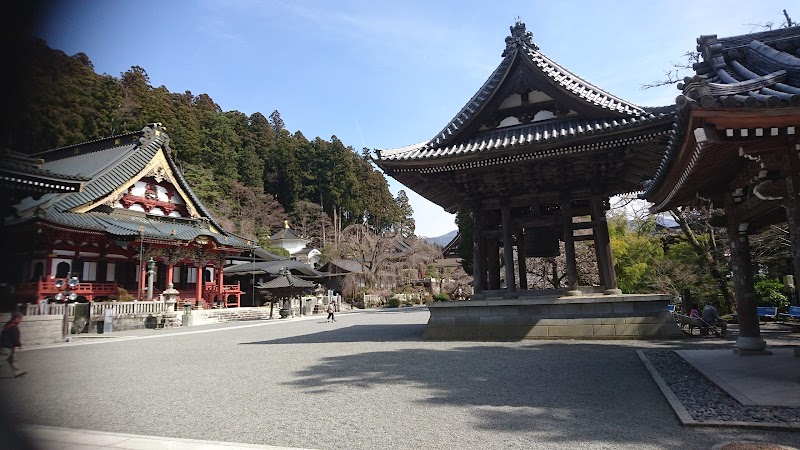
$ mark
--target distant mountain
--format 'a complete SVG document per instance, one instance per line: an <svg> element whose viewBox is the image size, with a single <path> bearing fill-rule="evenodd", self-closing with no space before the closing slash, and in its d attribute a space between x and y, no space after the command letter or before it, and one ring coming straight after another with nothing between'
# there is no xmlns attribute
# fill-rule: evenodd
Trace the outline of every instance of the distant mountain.
<svg viewBox="0 0 800 450"><path fill-rule="evenodd" d="M457 229L452 231L447 233L443 235L436 237L427 238L423 238L427 243L439 245L443 247L449 243L458 233Z"/></svg>

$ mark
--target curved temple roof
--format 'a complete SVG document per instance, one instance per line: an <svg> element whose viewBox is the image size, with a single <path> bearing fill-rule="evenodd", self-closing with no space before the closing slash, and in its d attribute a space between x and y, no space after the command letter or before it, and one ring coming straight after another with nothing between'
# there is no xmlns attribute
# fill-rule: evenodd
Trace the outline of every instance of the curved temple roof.
<svg viewBox="0 0 800 450"><path fill-rule="evenodd" d="M245 248L249 246L243 239L222 229L192 190L170 156L169 138L161 124L151 124L140 131L42 152L34 155L43 160L41 170L73 175L74 179L87 180L79 192L47 194L36 200L28 198L17 205L18 216L5 218L7 226L40 219L55 225L108 233L120 237L133 237L141 235L146 238L191 241L201 236L207 236L223 246ZM187 197L186 201L195 209L197 214L190 218L161 217L148 214L114 210L106 211L98 204L105 198L146 170L161 153L177 185ZM84 212L78 210L92 208Z"/></svg>
<svg viewBox="0 0 800 450"><path fill-rule="evenodd" d="M390 150L376 149L375 163L388 174L416 192L451 212L466 204L501 198L532 196L558 196L557 192L569 191L584 196L588 190L599 196L638 191L643 180L655 170L673 120L674 107L641 107L613 95L584 80L544 55L533 42L523 23L517 22L510 30L501 62L478 91L444 128L431 139L417 144ZM563 173L573 174L566 180Z"/></svg>
<svg viewBox="0 0 800 450"><path fill-rule="evenodd" d="M695 64L696 74L676 86L683 92L676 99L678 113L675 126L666 150L652 179L646 181L641 198L656 202L655 209L661 210L680 205L671 202L696 166L701 162L702 144L690 149L694 154L685 158L689 163L679 167L674 165L686 141L696 139L686 134L691 131L693 112L705 109L739 114L747 112L762 112L773 115L769 110L800 107L800 60L796 52L800 51L800 26L719 39L714 35L697 38L697 49L703 57L702 62ZM683 174L670 176L673 186L664 186L672 170L681 170Z"/></svg>
<svg viewBox="0 0 800 450"><path fill-rule="evenodd" d="M542 142L563 137L608 130L626 125L632 120L639 123L661 117L664 112L659 108L643 108L612 95L574 74L540 52L538 47L533 43L531 33L526 31L525 23L517 22L511 29L511 36L506 38L506 48L502 55L504 59L479 90L443 129L428 141L398 149L376 150L379 161L396 160L427 159L450 155L477 152L487 149ZM576 102L582 102L599 113L598 119L561 123L538 124L505 128L474 137L468 145L456 145L468 124L474 120L492 98L496 96L518 61L523 61L531 70L539 73L543 81L571 96Z"/></svg>

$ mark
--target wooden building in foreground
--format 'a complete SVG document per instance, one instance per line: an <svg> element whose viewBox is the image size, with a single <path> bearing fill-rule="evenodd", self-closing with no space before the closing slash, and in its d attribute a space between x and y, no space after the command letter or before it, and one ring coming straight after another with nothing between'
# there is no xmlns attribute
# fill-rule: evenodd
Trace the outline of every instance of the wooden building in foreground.
<svg viewBox="0 0 800 450"><path fill-rule="evenodd" d="M5 258L12 271L7 275L15 286L15 300L21 302L37 302L60 293L56 281L77 276L79 284L72 292L89 301L118 297L120 287L130 292L134 299L145 299L147 261L153 260L153 291L156 296L172 283L182 299L203 304L239 305L241 292L238 284L224 284L224 267L226 258L252 251L253 245L221 228L189 187L170 155L169 138L161 124L151 124L140 131L34 154L37 161L36 172L41 176L56 174L72 183L65 189L21 199L14 207L15 212L4 218Z"/></svg>
<svg viewBox="0 0 800 450"><path fill-rule="evenodd" d="M600 89L555 62L539 50L523 23L517 22L511 29L500 64L478 91L444 128L430 140L403 148L377 151L376 163L389 175L447 211L470 210L474 219L474 287L477 298L501 291L501 265L505 271L505 297L515 297L527 287L524 256L555 256L559 254L559 239L565 243L568 269L566 289L570 291L618 291L610 247L605 213L612 195L639 191L644 180L651 176L657 167L672 126L672 107L654 108L637 106ZM578 239L594 241L601 282L601 287L578 286L574 243ZM518 277L514 272L514 254L520 259ZM578 217L591 217L590 221L578 221ZM500 248L504 249L504 260L500 261ZM590 229L592 234L575 232Z"/></svg>
<svg viewBox="0 0 800 450"><path fill-rule="evenodd" d="M465 106L431 140L399 149L377 151L375 162L389 175L447 211L469 210L473 216L473 294L469 301L429 303L431 314L424 336L430 339L627 338L673 337L681 333L667 309L668 295L623 295L617 286L606 218L610 196L641 191L641 183L653 174L659 163L673 123L673 107L651 108L638 106L610 94L559 65L539 50L523 23L517 22L511 29L500 64ZM568 281L562 288L539 293L527 290L526 256L557 256L560 252L560 241L564 241ZM594 244L601 286L579 285L575 251L576 240L591 240ZM501 285L501 268L504 272L505 288ZM515 274L515 256L520 270Z"/></svg>
<svg viewBox="0 0 800 450"><path fill-rule="evenodd" d="M734 286L740 329L737 347L740 351L762 351L766 345L760 334L748 236L771 224L787 222L791 237L794 277L800 280L800 210L798 206L800 186L800 58L800 26L720 39L713 35L699 37L696 43L703 60L695 66L696 74L679 85L683 93L677 97L677 125L661 162L641 197L653 203L653 212L667 211L680 206L725 208L725 216L720 225L727 227L730 239Z"/></svg>

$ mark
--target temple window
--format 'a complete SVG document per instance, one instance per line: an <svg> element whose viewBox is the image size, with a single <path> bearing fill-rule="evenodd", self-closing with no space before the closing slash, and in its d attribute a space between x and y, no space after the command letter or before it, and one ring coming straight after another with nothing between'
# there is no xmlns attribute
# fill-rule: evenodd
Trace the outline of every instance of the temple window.
<svg viewBox="0 0 800 450"><path fill-rule="evenodd" d="M55 278L67 278L70 272L70 265L68 262L62 261L57 264Z"/></svg>
<svg viewBox="0 0 800 450"><path fill-rule="evenodd" d="M89 261L83 263L83 272L82 276L81 281L97 281L97 262L87 262Z"/></svg>

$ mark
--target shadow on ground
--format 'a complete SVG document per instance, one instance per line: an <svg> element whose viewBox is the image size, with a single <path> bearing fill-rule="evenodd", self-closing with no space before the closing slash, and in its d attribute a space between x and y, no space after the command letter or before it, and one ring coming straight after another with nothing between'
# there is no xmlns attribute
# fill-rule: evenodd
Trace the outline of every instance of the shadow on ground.
<svg viewBox="0 0 800 450"><path fill-rule="evenodd" d="M372 352L326 357L320 363L296 372L293 381L283 383L308 395L346 388L367 395L389 388L397 392L402 402L418 403L426 408L453 407L477 429L505 433L527 433L540 444L556 445L560 443L591 442L609 444L658 443L660 448L710 448L717 438L714 433L695 429L676 432L680 425L632 346L620 342L562 341L539 341L531 344L493 343L466 343L456 348L434 349L406 349ZM685 342L663 342L659 348L686 348ZM786 438L796 444L800 435ZM719 348L719 341L706 344Z"/></svg>
<svg viewBox="0 0 800 450"><path fill-rule="evenodd" d="M375 342L420 341L425 328L425 324L385 324L341 326L336 323L326 323L323 319L320 326L339 327L334 329L302 335L259 341L243 343L243 345L262 344L270 344L274 345L289 344L329 343L334 342L342 343L351 342Z"/></svg>

